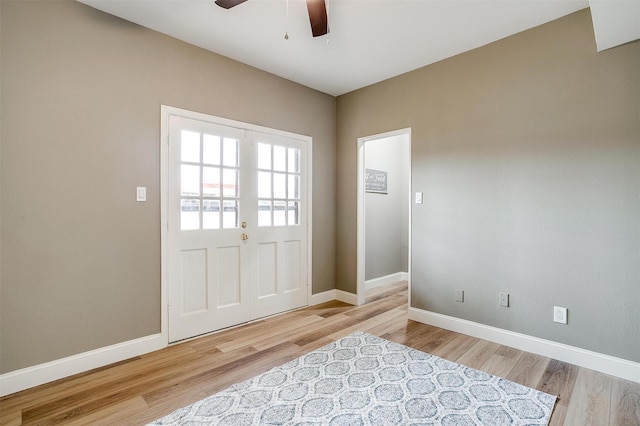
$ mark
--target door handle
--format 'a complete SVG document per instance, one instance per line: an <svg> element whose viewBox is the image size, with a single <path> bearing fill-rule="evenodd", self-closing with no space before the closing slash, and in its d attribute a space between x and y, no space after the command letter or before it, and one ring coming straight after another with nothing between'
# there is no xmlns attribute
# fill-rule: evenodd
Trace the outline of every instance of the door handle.
<svg viewBox="0 0 640 426"><path fill-rule="evenodd" d="M242 240L244 241L248 240L249 237L248 236L246 233L242 233L240 237L241 239Z"/></svg>

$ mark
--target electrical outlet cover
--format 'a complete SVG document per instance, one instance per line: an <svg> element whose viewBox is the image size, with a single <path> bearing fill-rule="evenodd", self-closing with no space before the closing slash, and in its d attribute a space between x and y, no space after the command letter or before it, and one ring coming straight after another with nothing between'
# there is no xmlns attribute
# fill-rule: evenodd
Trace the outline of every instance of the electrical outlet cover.
<svg viewBox="0 0 640 426"><path fill-rule="evenodd" d="M554 306L554 322L562 324L567 324L567 308L563 307Z"/></svg>
<svg viewBox="0 0 640 426"><path fill-rule="evenodd" d="M502 293L499 293L499 300L500 306L507 307L509 307L509 294L504 292L500 292Z"/></svg>

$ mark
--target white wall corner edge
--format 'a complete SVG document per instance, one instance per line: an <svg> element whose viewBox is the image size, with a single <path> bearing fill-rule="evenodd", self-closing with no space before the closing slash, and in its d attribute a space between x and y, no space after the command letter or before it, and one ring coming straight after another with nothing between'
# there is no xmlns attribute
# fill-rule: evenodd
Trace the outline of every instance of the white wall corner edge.
<svg viewBox="0 0 640 426"><path fill-rule="evenodd" d="M597 371L631 381L640 383L640 363L635 362L556 342L506 330L416 308L410 307L408 311L408 319L482 339L572 364Z"/></svg>
<svg viewBox="0 0 640 426"><path fill-rule="evenodd" d="M167 347L167 337L161 334L155 334L116 344L26 368L6 373L0 375L0 397L4 396L70 376L131 358Z"/></svg>

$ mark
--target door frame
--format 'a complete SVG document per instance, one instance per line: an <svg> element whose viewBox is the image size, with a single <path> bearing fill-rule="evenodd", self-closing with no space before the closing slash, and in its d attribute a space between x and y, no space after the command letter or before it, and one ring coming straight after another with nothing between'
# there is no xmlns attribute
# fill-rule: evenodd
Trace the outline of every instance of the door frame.
<svg viewBox="0 0 640 426"><path fill-rule="evenodd" d="M409 161L411 165L411 127L398 130L357 138L358 158L357 183L357 252L356 293L357 305L363 305L365 302L365 269L366 271L365 226L366 210L364 181L365 167L365 143L373 141L403 135L407 135L409 145L408 149ZM409 204L408 233L408 306L411 306L411 296L412 254L411 247L412 211L411 166L408 175L409 196L407 202Z"/></svg>
<svg viewBox="0 0 640 426"><path fill-rule="evenodd" d="M313 141L312 137L308 136L211 115L161 104L160 154L160 210L161 246L161 293L160 297L161 335L166 346L170 346L168 329L169 323L168 296L168 267L169 251L168 242L169 206L168 200L169 182L169 116L177 116L245 130L277 135L302 141L307 144L307 160L306 164L307 182L307 265L307 275L306 279L307 291L307 306L311 300L312 290L312 202L313 198L312 187L312 163Z"/></svg>

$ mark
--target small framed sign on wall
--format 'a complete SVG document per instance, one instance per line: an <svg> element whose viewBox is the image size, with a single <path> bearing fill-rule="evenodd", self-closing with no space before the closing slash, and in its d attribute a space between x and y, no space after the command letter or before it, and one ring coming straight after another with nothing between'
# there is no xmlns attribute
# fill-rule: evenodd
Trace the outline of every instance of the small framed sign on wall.
<svg viewBox="0 0 640 426"><path fill-rule="evenodd" d="M365 191L375 193L387 194L387 172L379 170L371 169L365 169Z"/></svg>

